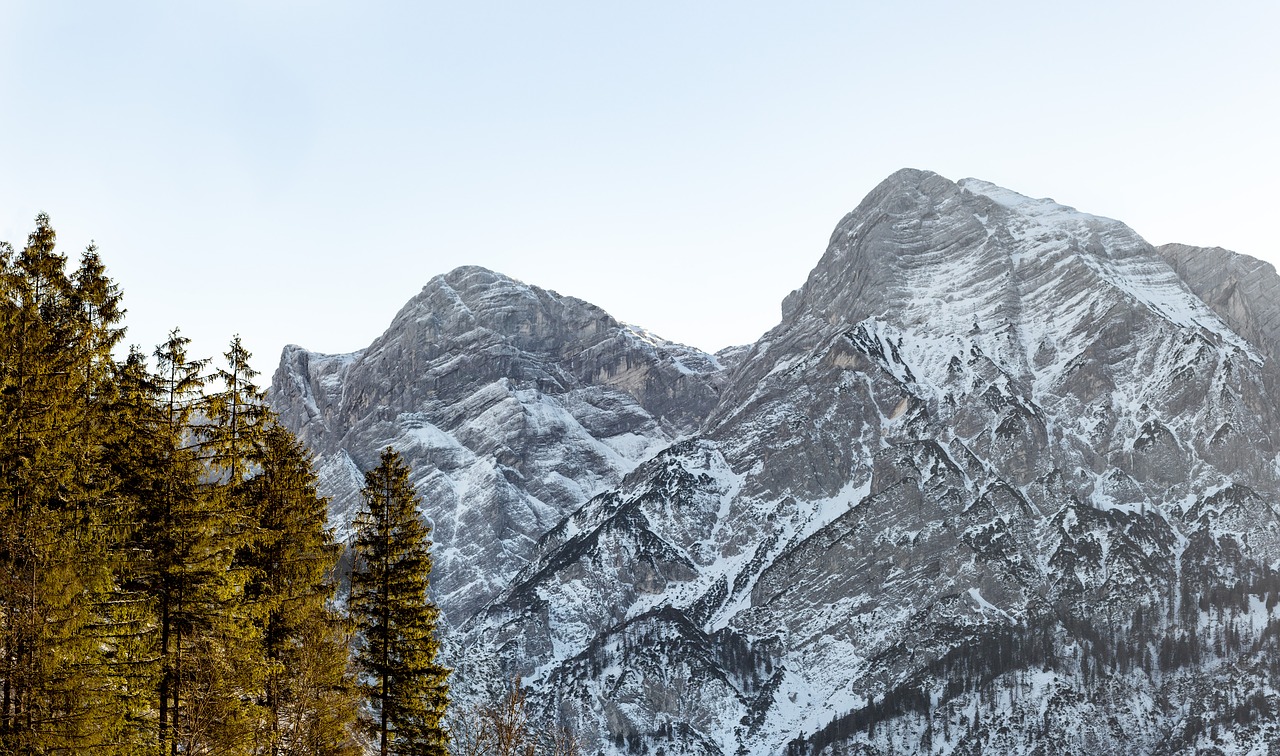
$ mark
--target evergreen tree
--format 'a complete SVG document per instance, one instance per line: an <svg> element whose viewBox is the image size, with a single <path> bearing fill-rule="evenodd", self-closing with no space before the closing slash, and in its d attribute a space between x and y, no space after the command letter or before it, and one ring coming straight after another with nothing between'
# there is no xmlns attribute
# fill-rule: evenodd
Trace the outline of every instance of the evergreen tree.
<svg viewBox="0 0 1280 756"><path fill-rule="evenodd" d="M136 622L147 615L127 617L130 600L122 596L118 579L124 532L119 527L119 481L111 468L113 450L110 441L118 394L117 366L111 353L124 335L121 293L111 278L92 243L81 255L79 265L70 277L69 309L74 325L70 375L77 392L68 398L75 424L67 440L78 529L87 544L68 546L82 576L95 576L85 584L91 612L85 640L91 650L83 655L81 681L93 712L94 752L104 754L137 754L141 743L136 726L139 712L127 691L133 663L123 664L117 647L122 637L142 632Z"/></svg>
<svg viewBox="0 0 1280 756"><path fill-rule="evenodd" d="M104 413L100 411L109 401L115 389L115 364L111 354L124 335L124 328L120 326L125 312L121 306L122 296L117 286L106 274L106 270L95 246L91 244L82 254L79 265L72 276L71 306L80 323L77 330L78 342L76 350L79 392L76 401L80 408L81 424L77 437L84 463L79 466L83 478L94 478L95 468L88 458L90 449L101 448L103 433L100 421L104 420ZM101 476L101 468L95 471Z"/></svg>
<svg viewBox="0 0 1280 756"><path fill-rule="evenodd" d="M161 494L156 523L162 671L159 708L161 745L171 753L213 751L232 753L247 751L255 727L245 693L254 688L252 655L246 653L251 643L251 622L238 610L242 579L230 568L242 535L236 518L228 512L220 492L202 462L192 426L193 414L202 402L204 360L192 360L187 353L188 340L176 331L156 351L161 408L165 417L174 470Z"/></svg>
<svg viewBox="0 0 1280 756"><path fill-rule="evenodd" d="M74 285L65 272L65 259L55 251L56 237L47 216L40 215L23 251L17 255L6 245L0 252L0 582L0 647L0 748L15 754L95 748L102 743L105 685L95 639L94 597L106 591L108 579L91 496L83 474L95 447L80 431L94 407L75 398L85 396L85 373L76 367L96 361L83 345L95 336L77 312Z"/></svg>
<svg viewBox="0 0 1280 756"><path fill-rule="evenodd" d="M104 432L105 458L115 489L106 509L107 523L111 535L114 590L105 615L104 647L115 683L115 709L121 718L116 738L122 754L165 754L168 741L162 733L169 722L168 711L157 721L161 701L169 701L162 680L169 670L161 641L165 613L167 562L172 552L169 531L163 527L173 480L198 474L190 458L179 453L164 410L158 381L148 370L145 356L134 347L115 373L115 389L107 415L109 421Z"/></svg>
<svg viewBox="0 0 1280 756"><path fill-rule="evenodd" d="M248 364L253 355L245 349L238 335L233 338L228 351L223 354L228 363L214 374L214 379L223 383L223 390L208 396L206 402L208 422L201 426L206 457L214 467L224 470L233 492L249 473L248 462L261 442L268 414L265 404L265 393L252 381L259 374Z"/></svg>
<svg viewBox="0 0 1280 756"><path fill-rule="evenodd" d="M121 532L113 622L118 631L109 651L120 676L119 698L126 713L126 742L150 741L149 747L134 747L133 753L245 752L253 729L243 705L235 656L243 650L229 640L238 638L235 605L241 600L231 562L235 547L206 465L193 441L193 414L200 405L203 361L187 358L187 340L176 331L156 351L158 373L148 373L145 359L135 348L116 374L117 390L108 437L110 470L118 481L114 526Z"/></svg>
<svg viewBox="0 0 1280 756"><path fill-rule="evenodd" d="M256 538L240 558L248 574L245 596L253 604L266 671L262 705L266 711L264 732L258 737L258 753L326 756L358 752L353 733L358 706L353 682L348 671L348 627L341 617L329 607L338 589L332 575L340 552L326 526L327 500L320 497L308 455L291 433L277 425L270 425L262 435L260 451L254 459L261 472L245 486L257 518Z"/></svg>
<svg viewBox="0 0 1280 756"><path fill-rule="evenodd" d="M279 427L269 431L270 419L240 339L233 339L218 393L205 395L205 361L188 357L188 341L175 330L156 351L156 373L136 348L118 365L111 354L123 335L121 296L92 245L69 276L47 216L41 216L21 253L0 242L0 754L79 753L166 756L182 753L345 754L358 752L351 730L357 707L349 665L350 623L335 615L333 571L338 552L325 528L326 502L318 496L308 458L292 436ZM400 730L410 734L417 720L407 716Z"/></svg>
<svg viewBox="0 0 1280 756"><path fill-rule="evenodd" d="M438 611L426 594L431 566L429 529L418 512L419 501L409 481L409 470L397 452L389 447L382 452L379 466L367 474L363 494L365 505L357 517L354 550L356 562L351 581L350 609L365 639L356 656L364 675L362 686L375 711L380 756L445 756L447 736L442 721L448 701L447 669L435 662L439 643L435 635Z"/></svg>
<svg viewBox="0 0 1280 756"><path fill-rule="evenodd" d="M244 595L246 571L238 568L236 557L254 537L244 495L245 456L249 451L243 439L226 435L217 395L212 400L201 392L207 382L202 372L208 361L189 359L186 351L188 340L174 332L156 353L165 410L184 462L195 466L196 476L171 489L164 502L168 552L162 561L166 622L171 643L166 644L164 657L169 660L166 690L160 708L169 712L170 753L251 753L256 733L261 730L260 708L254 703L265 674L256 623ZM218 440L231 438L230 450L223 452Z"/></svg>
<svg viewBox="0 0 1280 756"><path fill-rule="evenodd" d="M257 373L249 366L250 353L235 336L226 355L226 367L213 372L211 382L223 384L218 392L201 395L190 438L203 464L202 512L220 568L225 570L209 599L206 631L197 646L201 654L192 670L202 681L190 694L200 697L191 713L203 712L202 721L189 723L194 739L233 752L250 752L267 725L262 707L256 704L268 677L270 661L263 655L261 609L245 592L254 571L244 558L261 535L248 488L254 474L260 470L259 458L268 415L263 392L252 382Z"/></svg>

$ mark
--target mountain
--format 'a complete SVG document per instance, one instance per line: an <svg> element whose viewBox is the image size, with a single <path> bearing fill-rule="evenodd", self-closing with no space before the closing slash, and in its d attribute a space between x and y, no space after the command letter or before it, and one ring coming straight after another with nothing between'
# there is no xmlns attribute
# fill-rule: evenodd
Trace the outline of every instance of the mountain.
<svg viewBox="0 0 1280 756"><path fill-rule="evenodd" d="M418 437L403 417L431 411L432 427L454 440L465 429L512 457L508 486L458 486L428 506L443 554L486 599L466 602L455 582L438 589L454 618L450 644L458 700L520 675L536 708L579 731L587 753L717 754L886 753L1256 753L1280 746L1280 577L1280 453L1275 436L1276 275L1271 267L1225 251L1151 246L1123 224L971 179L955 182L925 171L903 170L888 178L841 221L808 281L784 300L781 322L754 344L717 360L614 323L584 339L582 327L547 328L545 339L520 340L537 307L507 303L570 301L473 268L434 280L365 353L335 359L287 349L271 395L287 421L320 453L342 517L341 475L388 441L412 449ZM515 382L561 408L563 393L607 391L634 410L636 452L588 474L571 449L617 438L613 430L555 438L507 432L474 396ZM564 458L558 474L581 482L556 510L520 519L516 549L482 544L500 559L478 562L470 540L492 518L535 509L496 502L550 500L535 483ZM650 392L604 378L618 372L576 369L552 391L528 377L533 366L593 365L597 337L612 345L649 344L634 361L667 390ZM459 391L441 396L438 379L453 361L488 362L499 351L510 356ZM450 458L423 452L416 462L425 488L465 478L442 467ZM475 277L463 308L442 292ZM503 316L461 316L482 300ZM410 324L436 320L457 324L432 330ZM512 407L535 406L508 387ZM450 516L473 525L445 529Z"/></svg>
<svg viewBox="0 0 1280 756"><path fill-rule="evenodd" d="M1219 247L1207 248L1176 244L1158 246L1157 251L1174 269L1191 290L1208 305L1236 332L1267 357L1270 364L1280 341L1280 278L1272 265Z"/></svg>
<svg viewBox="0 0 1280 756"><path fill-rule="evenodd" d="M721 366L714 356L663 340L640 328L624 325L589 303L524 284L480 267L464 267L434 278L394 318L389 328L366 349L347 355L319 355L295 346L285 347L268 399L283 420L317 455L318 472L340 535L346 535L359 503L364 471L372 468L384 446L395 446L417 475L416 484L434 528L436 570L431 582L446 618L465 617L494 595L527 560L537 539L593 495L614 486L642 460L697 428L716 400Z"/></svg>

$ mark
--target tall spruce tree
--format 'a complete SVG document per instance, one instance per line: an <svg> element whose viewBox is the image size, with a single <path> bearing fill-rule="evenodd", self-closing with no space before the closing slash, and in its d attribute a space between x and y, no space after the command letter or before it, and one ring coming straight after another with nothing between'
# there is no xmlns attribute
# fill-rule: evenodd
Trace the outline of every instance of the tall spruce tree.
<svg viewBox="0 0 1280 756"><path fill-rule="evenodd" d="M184 656L199 625L210 583L217 581L220 568L212 523L205 523L200 486L201 471L194 448L189 444L191 419L206 378L201 374L206 361L191 359L187 350L190 341L175 328L154 353L157 363L156 390L163 422L165 465L172 473L163 480L147 526L156 537L154 544L157 574L154 588L159 610L161 673L159 682L158 737L161 752L176 754L184 744L183 707L183 687L189 662Z"/></svg>
<svg viewBox="0 0 1280 756"><path fill-rule="evenodd" d="M95 601L110 585L102 540L98 537L94 494L83 471L93 466L96 446L81 433L97 407L76 398L86 396L86 373L77 367L102 359L86 350L85 344L98 336L78 312L75 287L65 272L65 258L56 252L56 236L46 215L40 215L24 249L17 255L6 245L0 252L0 582L0 750L12 753L37 753L98 748L108 728L103 726L105 686L96 633Z"/></svg>
<svg viewBox="0 0 1280 756"><path fill-rule="evenodd" d="M208 396L205 404L209 422L201 426L205 456L214 467L224 470L232 493L250 472L248 463L260 445L269 413L265 404L265 393L252 381L259 374L248 364L253 355L243 346L240 337L235 335L225 355L226 366L215 371L214 380L222 383L222 390Z"/></svg>
<svg viewBox="0 0 1280 756"><path fill-rule="evenodd" d="M171 625L166 625L167 605L171 598L172 531L165 525L176 480L185 488L194 489L198 468L191 456L180 451L181 438L171 432L159 382L148 369L146 356L135 347L115 371L115 386L104 432L105 460L115 485L107 509L115 587L107 609L103 644L115 682L115 708L120 717L117 754L167 754L171 740L166 675L171 675L171 658L163 652L162 635L171 634ZM164 717L157 717L164 702Z"/></svg>
<svg viewBox="0 0 1280 756"><path fill-rule="evenodd" d="M378 718L375 726L380 756L447 756L447 734L442 722L448 701L447 669L435 662L439 644L435 634L439 611L427 596L431 567L429 529L419 513L420 501L409 481L409 468L390 446L382 452L379 466L366 474L366 485L362 491L365 505L357 517L353 548L355 557L349 606L365 639L356 656L363 673L362 687Z"/></svg>
<svg viewBox="0 0 1280 756"><path fill-rule="evenodd" d="M160 684L160 742L171 754L209 752L235 753L245 751L254 731L243 691L253 685L243 680L242 650L248 623L235 610L241 582L230 566L241 537L236 519L228 513L216 484L202 460L192 423L194 412L203 405L204 361L188 357L188 340L176 331L156 351L158 385L175 463L183 472L167 481L159 502L158 587L163 672Z"/></svg>
<svg viewBox="0 0 1280 756"><path fill-rule="evenodd" d="M109 436L118 393L117 368L112 352L124 335L121 291L109 277L95 246L91 244L81 255L79 265L71 275L68 306L73 325L72 370L76 394L68 397L74 426L68 440L76 531L82 544L68 543L71 558L78 564L77 572L82 576L89 605L88 622L81 642L89 646L78 668L85 704L92 712L89 724L94 751L103 755L140 753L128 697L120 695L127 670L114 650L124 627L133 632L132 619L123 625L117 561L124 533L118 527L119 482L111 469Z"/></svg>
<svg viewBox="0 0 1280 756"><path fill-rule="evenodd" d="M263 433L254 461L260 472L246 484L246 493L255 513L257 525L253 542L244 551L239 561L248 572L245 594L259 626L259 655L265 659L266 671L261 703L265 713L256 752L273 756L340 756L361 751L353 736L358 705L353 677L348 671L350 624L331 607L337 588L334 572L340 550L326 526L327 500L319 496L308 454L294 436L281 426L271 424Z"/></svg>
<svg viewBox="0 0 1280 756"><path fill-rule="evenodd" d="M95 246L91 244L82 254L79 265L72 275L71 306L78 321L76 353L79 393L76 399L81 421L77 434L77 450L81 459L79 472L86 488L97 485L100 489L107 484L102 475L101 460L91 458L91 451L102 449L104 413L99 411L108 404L115 390L115 364L112 353L123 337L125 329L120 325L125 313L121 305L122 295L117 285L107 276L105 267Z"/></svg>
<svg viewBox="0 0 1280 756"><path fill-rule="evenodd" d="M233 342L232 369L216 374L236 373L229 390L209 396L200 392L208 383L203 371L206 361L187 358L187 340L175 333L157 351L159 377L169 415L184 442L181 452L195 460L199 473L195 488L176 491L166 502L170 555L166 576L169 626L172 644L168 646L168 704L161 702L162 713L169 708L170 753L252 754L256 736L261 729L261 708L255 704L266 672L253 611L243 593L248 574L237 558L254 538L254 526L244 490L256 428L242 422L261 395L246 379L248 353ZM236 395L229 413L225 399L228 393Z"/></svg>
<svg viewBox="0 0 1280 756"><path fill-rule="evenodd" d="M263 393L252 381L257 374L249 365L251 355L237 335L225 355L225 366L213 372L210 382L220 387L202 397L192 436L204 466L203 498L205 518L215 533L219 559L230 559L214 600L216 609L197 648L192 671L201 682L188 696L202 713L202 721L189 723L197 741L224 752L252 753L266 724L263 709L257 703L269 672L269 663L262 653L260 606L245 593L255 572L244 558L262 534L249 490L253 477L261 472L260 460L264 434L269 418Z"/></svg>
<svg viewBox="0 0 1280 756"><path fill-rule="evenodd" d="M21 253L0 242L0 754L92 753L113 756L197 754L345 754L359 752L351 728L357 709L348 651L351 624L333 611L335 546L324 526L326 503L318 496L308 458L292 436L272 424L240 340L233 340L218 393L206 395L205 361L188 357L188 341L175 330L155 352L155 373L136 348L118 365L111 356L123 333L120 294L92 245L69 276L47 216L41 216ZM401 729L408 744L414 721L410 715Z"/></svg>

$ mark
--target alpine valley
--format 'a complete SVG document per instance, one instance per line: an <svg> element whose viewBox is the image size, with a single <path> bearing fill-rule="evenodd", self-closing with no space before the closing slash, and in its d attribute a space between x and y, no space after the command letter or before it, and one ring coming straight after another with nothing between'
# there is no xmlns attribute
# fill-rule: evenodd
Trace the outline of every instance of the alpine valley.
<svg viewBox="0 0 1280 756"><path fill-rule="evenodd" d="M389 444L411 465L435 542L432 587L444 616L455 701L519 677L536 712L572 727L587 753L695 755L852 754L1261 754L1280 748L1280 280L1271 266L1222 249L1150 245L1124 224L974 180L904 169L889 177L839 223L808 282L783 300L781 322L752 345L706 354L617 321L593 305L471 266L432 279L366 350L342 356L286 347L269 395L273 408L314 452L335 527L348 533L364 471Z"/></svg>

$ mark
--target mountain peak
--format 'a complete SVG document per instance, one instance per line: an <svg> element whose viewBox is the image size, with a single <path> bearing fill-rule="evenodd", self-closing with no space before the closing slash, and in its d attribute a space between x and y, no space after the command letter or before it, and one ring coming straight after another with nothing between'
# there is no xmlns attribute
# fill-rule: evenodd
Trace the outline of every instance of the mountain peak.
<svg viewBox="0 0 1280 756"><path fill-rule="evenodd" d="M974 177L955 182L928 171L902 169L886 179L837 225L827 250L804 285L784 301L784 322L807 314L822 321L855 323L869 316L886 317L905 325L931 322L936 329L953 320L965 329L985 320L993 325L1018 319L1018 313L1048 304L1067 287L1135 300L1183 325L1199 319L1215 330L1214 319L1153 247L1120 221L1082 212L1053 200L1032 198Z"/></svg>
<svg viewBox="0 0 1280 756"><path fill-rule="evenodd" d="M501 340L522 351L544 354L558 351L567 343L595 339L600 334L619 327L619 323L598 307L582 300L537 287L480 266L463 266L433 278L403 306L379 341L410 339L429 344L437 344L461 338L478 339L482 333ZM379 348L377 341L369 350Z"/></svg>
<svg viewBox="0 0 1280 756"><path fill-rule="evenodd" d="M885 178L868 196L880 193L888 193L895 189L912 188L918 188L926 183L941 180L947 183L954 183L932 171L908 167L904 167L895 171Z"/></svg>
<svg viewBox="0 0 1280 756"><path fill-rule="evenodd" d="M599 490L614 485L645 457L698 426L717 397L714 382L721 368L715 357L665 340L641 328L624 325L593 304L530 285L479 266L464 266L434 277L399 311L386 331L361 352L339 356L316 355L298 347L287 347L273 381L271 401L283 418L319 455L319 471L337 526L347 528L360 501L361 474L388 444L398 449L419 476L416 483L434 522L440 578L432 580L436 598L445 612L464 617L496 591L525 562L538 537Z"/></svg>
<svg viewBox="0 0 1280 756"><path fill-rule="evenodd" d="M1045 212L1062 213L1078 213L1074 208L1058 204L1051 198L1033 198L981 179L969 177L958 181L957 185L970 192L987 197L1005 208L1033 214L1041 214Z"/></svg>
<svg viewBox="0 0 1280 756"><path fill-rule="evenodd" d="M523 282L501 273L476 265L464 265L453 269L447 273L434 276L423 288L424 292L444 286L458 292L494 293L499 292L521 296L530 293L533 288Z"/></svg>
<svg viewBox="0 0 1280 756"><path fill-rule="evenodd" d="M1151 246L1122 223L980 181L904 168L885 179L840 223L807 283L786 301L782 322L752 346L716 360L610 318L598 308L471 265L432 279L381 339L359 354L328 358L288 349L271 400L320 453L324 488L340 506L357 496L360 464L389 443L404 451L436 529L437 598L450 621L454 692L462 702L492 680L521 674L533 709L582 733L584 750L617 756L636 747L709 756L920 750L941 752L1168 753L1171 741L1198 752L1233 737L1234 753L1264 752L1275 739L1274 675L1280 522L1269 503L1280 499L1277 378L1280 279L1270 267L1222 250Z"/></svg>
<svg viewBox="0 0 1280 756"><path fill-rule="evenodd" d="M492 667L522 672L544 710L574 717L589 749L620 755L610 739L662 743L669 753L750 754L924 751L1167 753L1171 738L1201 745L1178 696L1223 682L1244 694L1273 689L1258 663L1275 648L1262 640L1280 621L1270 589L1240 576L1270 574L1280 549L1280 525L1267 505L1278 496L1276 410L1263 361L1204 301L1263 343L1279 337L1274 308L1260 306L1280 285L1271 271L1247 266L1207 279L1199 299L1161 255L1124 224L973 179L958 182L910 168L888 177L842 220L809 280L785 303L783 320L739 359L700 435L670 446L552 530L512 586L463 628L469 651ZM1224 642L1201 657L1154 652L1181 638L1210 649L1231 625L1211 602L1230 584L1248 634L1237 652ZM1164 255L1180 266L1201 266L1226 254L1168 247ZM1262 752L1274 733L1234 727L1239 753ZM1226 729L1241 721L1222 705L1210 715ZM666 738L672 721L699 723ZM1106 721L1082 739L1080 721ZM1084 650L1111 637L1114 650ZM1134 648L1136 663L1115 659ZM963 670L980 670L966 688Z"/></svg>
<svg viewBox="0 0 1280 756"><path fill-rule="evenodd" d="M974 195L964 192L958 184L933 172L903 168L885 179L836 225L827 249L803 286L784 301L784 321L803 311L825 320L836 318L856 321L870 313L883 311L903 295L901 284L939 260L935 242L940 237L955 237L955 246L971 246L987 236Z"/></svg>
<svg viewBox="0 0 1280 756"><path fill-rule="evenodd" d="M844 333L891 357L886 368L908 384L944 385L972 359L992 363L1035 402L1080 379L1082 360L1096 360L1099 373L1110 372L1101 344L1121 346L1132 332L1176 332L1208 338L1256 363L1259 354L1190 291L1170 265L1145 241L1121 222L1084 213L1047 199L1033 199L984 181L969 179L959 183L925 171L904 170L883 181L837 228L830 245L802 288L786 298L782 322L765 336L741 369L746 379L726 388L725 399L712 415L710 430L719 438L737 434L738 404L751 401L781 368ZM815 492L828 493L843 482L838 474L809 476Z"/></svg>

